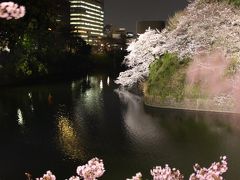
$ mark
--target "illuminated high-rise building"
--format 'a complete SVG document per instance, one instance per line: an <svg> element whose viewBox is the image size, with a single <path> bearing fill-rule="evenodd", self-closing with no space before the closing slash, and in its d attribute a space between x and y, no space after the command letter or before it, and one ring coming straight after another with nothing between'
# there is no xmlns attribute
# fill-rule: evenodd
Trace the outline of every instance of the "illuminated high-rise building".
<svg viewBox="0 0 240 180"><path fill-rule="evenodd" d="M70 0L70 18L71 32L75 37L77 36L82 38L89 44L94 45L98 45L103 35L104 14L103 10L104 6L103 0Z"/></svg>

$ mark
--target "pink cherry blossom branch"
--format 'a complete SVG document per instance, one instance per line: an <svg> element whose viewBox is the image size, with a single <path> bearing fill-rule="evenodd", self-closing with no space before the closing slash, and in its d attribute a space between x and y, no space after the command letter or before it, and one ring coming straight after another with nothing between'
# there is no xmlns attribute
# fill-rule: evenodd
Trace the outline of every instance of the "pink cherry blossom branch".
<svg viewBox="0 0 240 180"><path fill-rule="evenodd" d="M228 169L227 159L226 156L222 156L224 157L220 157L220 161L212 163L212 165L208 168L202 168L197 164L194 165L194 170L195 172L190 176L189 180L223 180L222 176ZM97 158L92 158L94 159L89 160L87 164L80 166L77 167L77 176L73 176L68 179L69 180L96 180L102 176L104 174L105 170L104 165L102 160ZM167 165L164 166L166 167L157 166L153 168L150 172L153 177L153 180L182 180L185 178L184 177L179 170L175 168L171 168ZM36 180L56 180L56 176L50 171L48 171L40 178L36 178ZM126 180L143 180L141 172L138 172L136 175L131 178L127 178ZM27 173L25 173L29 180L30 178L31 180L31 175Z"/></svg>
<svg viewBox="0 0 240 180"><path fill-rule="evenodd" d="M6 19L8 20L13 19L17 19L22 18L25 14L25 8L24 6L20 6L17 4L13 2L4 2L0 3L0 18Z"/></svg>

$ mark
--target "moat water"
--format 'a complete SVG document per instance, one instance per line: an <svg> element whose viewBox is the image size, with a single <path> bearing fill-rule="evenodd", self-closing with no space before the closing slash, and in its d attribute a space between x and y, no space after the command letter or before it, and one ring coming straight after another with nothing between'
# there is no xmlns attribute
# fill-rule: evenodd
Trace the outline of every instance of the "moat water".
<svg viewBox="0 0 240 180"><path fill-rule="evenodd" d="M168 164L181 170L187 179L193 171L192 165L197 162L201 165L207 167L214 161L218 161L220 156L225 154L228 158L229 169L225 176L227 180L240 179L240 115L215 113L150 108L143 105L141 98L125 91L118 90L113 78L106 75L90 75L80 79L66 82L6 88L0 88L0 180L17 180L26 179L23 173L28 172L35 177L39 177L47 170L51 170L60 180L76 175L76 167L86 163L90 158L97 157L103 159L106 171L101 180L123 180L134 175L139 171L143 173L145 179L151 179L150 169L157 165L163 165Z"/></svg>

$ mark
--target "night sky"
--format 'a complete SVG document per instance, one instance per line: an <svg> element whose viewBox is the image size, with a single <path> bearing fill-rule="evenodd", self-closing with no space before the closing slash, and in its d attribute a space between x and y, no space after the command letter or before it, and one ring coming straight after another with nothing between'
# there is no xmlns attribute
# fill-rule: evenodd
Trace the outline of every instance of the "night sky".
<svg viewBox="0 0 240 180"><path fill-rule="evenodd" d="M149 20L165 20L170 16L176 12L177 10L182 9L187 6L187 0L105 0L104 6L106 7L104 8L105 14L105 24L112 24L117 26L118 27L123 27L127 28L127 31L135 32L136 28L136 21Z"/></svg>

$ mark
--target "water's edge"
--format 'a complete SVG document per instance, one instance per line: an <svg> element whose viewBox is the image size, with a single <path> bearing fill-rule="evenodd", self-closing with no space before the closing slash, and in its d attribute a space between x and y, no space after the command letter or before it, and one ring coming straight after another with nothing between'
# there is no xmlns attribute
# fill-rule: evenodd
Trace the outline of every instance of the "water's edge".
<svg viewBox="0 0 240 180"><path fill-rule="evenodd" d="M226 113L235 114L240 114L239 112L235 110L233 105L229 106L224 105L226 104L221 105L217 105L213 100L197 99L186 99L179 102L178 102L174 100L170 100L160 101L159 98L145 95L144 94L143 99L144 105L146 106L163 109L172 109L187 110L191 111L208 112Z"/></svg>

